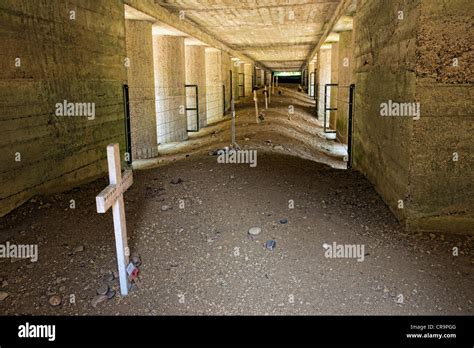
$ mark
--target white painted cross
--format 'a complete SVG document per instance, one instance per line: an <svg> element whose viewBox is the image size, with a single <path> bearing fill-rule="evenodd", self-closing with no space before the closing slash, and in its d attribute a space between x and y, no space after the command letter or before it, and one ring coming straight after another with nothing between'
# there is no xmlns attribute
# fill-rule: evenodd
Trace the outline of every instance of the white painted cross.
<svg viewBox="0 0 474 348"><path fill-rule="evenodd" d="M126 268L129 262L129 258L130 252L128 246L124 206L123 193L133 184L133 172L129 169L125 170L123 177L121 172L119 144L111 144L107 146L107 155L110 185L101 192L96 197L97 213L104 213L112 206L116 247L118 267L121 294L124 296L128 294L129 287L129 283L126 271Z"/></svg>

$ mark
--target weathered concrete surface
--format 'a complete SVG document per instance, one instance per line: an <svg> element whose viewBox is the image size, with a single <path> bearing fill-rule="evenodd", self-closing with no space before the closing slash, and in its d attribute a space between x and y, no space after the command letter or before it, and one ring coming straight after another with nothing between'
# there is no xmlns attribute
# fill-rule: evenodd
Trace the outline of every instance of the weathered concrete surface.
<svg viewBox="0 0 474 348"><path fill-rule="evenodd" d="M356 113L354 123L354 163L373 183L390 208L408 230L420 230L440 232L474 233L473 202L472 194L473 184L473 156L471 152L473 145L473 109L469 102L473 97L471 68L473 63L467 26L470 21L464 10L470 6L470 1L455 1L444 7L441 2L417 1L360 1L357 11L355 27L356 91ZM421 116L417 121L411 117L380 117L380 104L389 100L400 102L420 102ZM452 65L453 57L461 57L458 68ZM398 11L403 11L403 19L398 19ZM458 161L453 161L454 153L458 154Z"/></svg>
<svg viewBox="0 0 474 348"><path fill-rule="evenodd" d="M222 68L221 51L212 48L208 48L205 53L206 75L206 88L207 110L207 123L209 124L217 121L223 117L223 111Z"/></svg>
<svg viewBox="0 0 474 348"><path fill-rule="evenodd" d="M318 53L318 57L317 62L318 66L317 71L318 76L317 80L318 86L318 111L319 119L323 122L325 113L324 109L325 91L325 85L331 83L331 55L332 51L331 48L321 49ZM331 97L332 89L328 87L327 91L326 98L327 103L329 103ZM329 115L329 111L326 116L328 119Z"/></svg>
<svg viewBox="0 0 474 348"><path fill-rule="evenodd" d="M103 175L106 170L106 145L117 141L124 152L125 145L122 84L127 78L123 60L126 56L123 6L122 2L88 2L71 0L67 2L7 1L0 2L0 21L2 29L0 33L0 126L2 130L0 160L1 164L0 175L0 216L7 213L36 194L65 190ZM56 104L65 101L73 103L95 103L95 117L90 119L84 116L56 116ZM75 19L71 19L71 10L75 10Z"/></svg>
<svg viewBox="0 0 474 348"><path fill-rule="evenodd" d="M198 105L196 105L196 93L193 87L186 88L186 104L188 108L194 108L197 106L199 109L199 127L201 128L207 125L206 87L205 52L205 47L197 45L187 45L185 49L185 64L186 84L191 85L197 85L198 89ZM196 111L187 111L188 129L197 129L196 118Z"/></svg>
<svg viewBox="0 0 474 348"><path fill-rule="evenodd" d="M185 86L185 53L184 38L177 36L168 36L154 35L153 40L154 66L156 109L158 140L158 144L180 141L187 138L187 122L185 108L186 103Z"/></svg>
<svg viewBox="0 0 474 348"><path fill-rule="evenodd" d="M315 72L317 73L317 71L315 71L315 67L316 63L312 62L308 64L308 69L309 83L307 92L309 96L313 96L314 98L315 92L315 84L317 81L317 75L316 77Z"/></svg>
<svg viewBox="0 0 474 348"><path fill-rule="evenodd" d="M253 65L248 63L245 63L244 65L245 85L245 94L246 96L250 96L252 93L252 89L253 69Z"/></svg>
<svg viewBox="0 0 474 348"><path fill-rule="evenodd" d="M229 111L230 107L231 91L232 87L230 83L231 83L231 72L232 66L231 68L232 63L231 58L228 53L224 52L222 52L221 57L221 62L222 70L221 74L222 78L222 82L225 87L225 98L224 102L225 106L225 111Z"/></svg>
<svg viewBox="0 0 474 348"><path fill-rule="evenodd" d="M127 57L129 60L129 65L127 72L129 91L132 149L132 160L156 157L158 153L155 102L153 56L152 23L146 21L132 20L126 20L126 41Z"/></svg>
<svg viewBox="0 0 474 348"><path fill-rule="evenodd" d="M420 16L417 30L416 63L416 80L415 99L421 102L421 119L413 122L412 139L410 150L410 188L411 198L410 211L407 217L407 228L414 230L447 231L474 233L474 155L471 151L474 147L474 108L472 102L474 98L473 77L474 57L472 46L472 33L473 27L472 16L473 2L466 0L456 0L445 4L440 1L421 1L419 8ZM457 153L458 161L453 160Z"/></svg>
<svg viewBox="0 0 474 348"><path fill-rule="evenodd" d="M339 42L331 43L331 84L339 84ZM330 88L331 90L330 107L335 109L338 108L341 103L339 102L340 96L340 86L335 86ZM329 117L329 125L332 131L336 129L336 111L331 111L328 113Z"/></svg>
<svg viewBox="0 0 474 348"><path fill-rule="evenodd" d="M338 63L339 66L338 71L338 81L339 85L338 94L338 98L341 102L338 103L338 109L336 113L336 126L337 138L341 143L348 144L348 103L344 102L349 100L349 89L345 87L355 82L352 43L352 31L340 32L339 42Z"/></svg>

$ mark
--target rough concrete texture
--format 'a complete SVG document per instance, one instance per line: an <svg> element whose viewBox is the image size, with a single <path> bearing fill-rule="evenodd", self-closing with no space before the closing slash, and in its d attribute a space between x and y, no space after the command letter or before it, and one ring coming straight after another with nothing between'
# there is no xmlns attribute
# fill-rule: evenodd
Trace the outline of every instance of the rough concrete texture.
<svg viewBox="0 0 474 348"><path fill-rule="evenodd" d="M464 15L468 2L456 1L446 7L440 2L418 1L381 1L360 1L355 18L356 100L356 110L354 136L354 163L373 183L388 205L408 230L421 230L439 232L473 233L473 199L471 194L473 186L473 158L470 150L473 146L472 132L473 128L472 105L468 104L472 97L472 53L468 53L470 38L465 26L470 20ZM405 103L420 102L421 118L415 121L412 117L380 117L380 104L389 100ZM457 67L451 66L454 57L460 57L461 64ZM403 19L398 19L398 11L403 11ZM458 153L459 161L453 161L454 153Z"/></svg>
<svg viewBox="0 0 474 348"><path fill-rule="evenodd" d="M222 82L225 88L225 94L224 99L225 111L228 111L230 108L230 104L232 88L231 84L231 72L232 66L231 68L232 63L231 58L228 53L224 52L222 52L221 57L221 62L222 70L221 74L222 78Z"/></svg>
<svg viewBox="0 0 474 348"><path fill-rule="evenodd" d="M1 190L0 197L0 216L7 213L36 194L65 190L103 175L106 169L106 145L112 142L119 142L123 152L125 139L122 82L127 79L123 60L126 55L123 7L122 3L85 2L72 0L67 2L7 1L0 2L0 20L2 28L0 32L0 126L2 130L0 160L1 164L0 175ZM56 105L65 101L69 103L89 103L90 112L95 105L95 116L57 116ZM71 11L75 11L75 19L71 19Z"/></svg>
<svg viewBox="0 0 474 348"><path fill-rule="evenodd" d="M472 12L473 6L472 1L458 0L447 3L439 1L421 1L419 8L420 15L416 39L416 85L414 97L421 105L421 118L413 122L410 152L410 187L411 201L406 223L409 230L451 231L474 233L474 161L472 150L474 146L474 108L472 103L474 99L473 76L474 56L472 45L472 33L473 29ZM457 153L458 161L454 160Z"/></svg>
<svg viewBox="0 0 474 348"><path fill-rule="evenodd" d="M194 87L190 87L186 88L186 102L187 108L199 108L199 127L201 128L207 125L206 87L205 52L205 47L197 45L188 45L185 49L185 59L186 67L185 65L186 83L188 85L197 85L198 89L198 103L196 103L196 91ZM196 120L197 112L190 110L187 113L187 125L188 129L193 130L197 129L197 124Z"/></svg>
<svg viewBox="0 0 474 348"><path fill-rule="evenodd" d="M369 178L390 208L399 219L404 221L408 210L409 190L409 148L411 140L410 130L412 126L412 120L407 117L381 117L380 112L380 104L389 100L403 102L413 102L415 86L415 45L418 14L416 2L396 1L375 1L367 0L359 2L354 21L356 87L354 129L354 166ZM403 8L404 19L399 21L397 12ZM399 199L403 204L403 208L399 208Z"/></svg>
<svg viewBox="0 0 474 348"><path fill-rule="evenodd" d="M129 61L127 72L129 91L129 103L130 113L132 149L132 160L156 157L158 153L155 101L153 57L152 23L146 21L132 20L126 20L126 41L127 57Z"/></svg>
<svg viewBox="0 0 474 348"><path fill-rule="evenodd" d="M316 63L312 62L308 64L308 70L309 80L308 89L307 91L309 96L314 96L315 94L315 90L316 86L315 86L317 78L318 77L314 74L317 73L316 68Z"/></svg>
<svg viewBox="0 0 474 348"><path fill-rule="evenodd" d="M339 84L339 42L331 43L331 84ZM330 106L332 108L337 109L341 103L339 102L340 100L339 86L330 87L331 91ZM337 111L336 110L328 112L329 120L329 125L332 131L336 129L336 121Z"/></svg>
<svg viewBox="0 0 474 348"><path fill-rule="evenodd" d="M206 57L206 88L207 110L207 120L208 124L218 121L219 119L223 117L223 91L221 51L214 49L206 49L205 55Z"/></svg>
<svg viewBox="0 0 474 348"><path fill-rule="evenodd" d="M153 40L154 72L155 84L156 111L158 138L158 144L181 141L187 138L186 98L185 91L185 53L184 38L176 36L168 36L154 35Z"/></svg>
<svg viewBox="0 0 474 348"><path fill-rule="evenodd" d="M331 48L326 48L322 49L318 52L318 57L317 62L318 66L317 71L318 76L317 80L318 86L318 116L320 120L324 120L324 113L325 115L324 106L325 108L324 102L325 98L328 104L331 98L332 89L328 87L327 92L325 97L325 85L331 83L331 55L332 51ZM327 119L329 118L329 111L326 115ZM326 120L328 126L329 125L328 120ZM326 105L327 108L330 105Z"/></svg>
<svg viewBox="0 0 474 348"><path fill-rule="evenodd" d="M352 43L352 31L345 31L340 33L339 42L339 50L338 54L339 58L337 64L339 65L338 70L338 81L339 85L338 92L338 98L340 102L338 103L336 115L336 126L337 138L341 143L348 144L348 108L349 88L346 87L355 82Z"/></svg>
<svg viewBox="0 0 474 348"><path fill-rule="evenodd" d="M239 65L238 61L232 61L232 77L233 93L233 97L234 101L237 101L239 98L239 69L240 63Z"/></svg>
<svg viewBox="0 0 474 348"><path fill-rule="evenodd" d="M253 66L250 64L246 63L244 64L245 84L245 94L246 96L250 96L252 93L253 70Z"/></svg>
<svg viewBox="0 0 474 348"><path fill-rule="evenodd" d="M181 10L185 11L187 17L205 31L225 42L230 46L257 61L264 67L275 71L294 70L300 69L313 47L317 44L323 33L324 26L334 13L340 0L314 0L308 1L296 0L274 1L276 0L257 1L201 0L197 1L181 0L164 0L159 3L176 15Z"/></svg>

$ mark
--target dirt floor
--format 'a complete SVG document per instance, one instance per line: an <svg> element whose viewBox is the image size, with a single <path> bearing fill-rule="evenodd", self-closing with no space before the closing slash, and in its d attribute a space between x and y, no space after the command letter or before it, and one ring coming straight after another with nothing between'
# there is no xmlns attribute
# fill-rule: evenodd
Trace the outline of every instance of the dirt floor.
<svg viewBox="0 0 474 348"><path fill-rule="evenodd" d="M254 169L247 164L221 164L207 152L230 143L229 119L206 128L182 146L164 148L160 160L136 162L136 168L156 167L134 172L134 183L125 195L127 224L130 250L141 256L140 280L125 299L119 295L117 280L109 275L116 272L115 247L111 212L96 214L95 197L109 182L105 178L61 194L35 198L0 220L1 243L39 244L39 261L0 259L0 310L0 314L41 314L64 315L101 314L122 315L223 314L474 314L473 236L409 233L404 231L368 181L357 171L338 169L346 167L339 148L320 136L321 123L313 118L310 99L285 89L282 97L274 96L263 125L256 125L252 100L238 104L237 141L242 148L258 149L258 164ZM360 262L353 258L326 258L323 243L364 244L364 260ZM113 298L93 306L92 302L103 284L118 292ZM295 105L297 114L289 120L286 111L289 104ZM250 237L247 230L259 226L262 230L258 236ZM274 251L265 249L265 242L272 239L277 242ZM57 307L50 304L52 298L61 300ZM459 248L459 256L453 256L453 247ZM75 200L75 209L70 208L70 199Z"/></svg>

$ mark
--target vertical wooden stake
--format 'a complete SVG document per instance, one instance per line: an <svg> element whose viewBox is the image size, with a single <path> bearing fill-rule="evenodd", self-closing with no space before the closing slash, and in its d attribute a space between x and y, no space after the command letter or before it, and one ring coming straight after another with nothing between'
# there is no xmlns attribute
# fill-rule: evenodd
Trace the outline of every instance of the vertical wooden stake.
<svg viewBox="0 0 474 348"><path fill-rule="evenodd" d="M258 91L254 90L254 94L255 110L256 118L256 122L259 123L258 114L258 105L257 92Z"/></svg>
<svg viewBox="0 0 474 348"><path fill-rule="evenodd" d="M268 109L268 102L267 98L268 90L267 92L267 88L266 84L264 89L265 93L265 109Z"/></svg>

